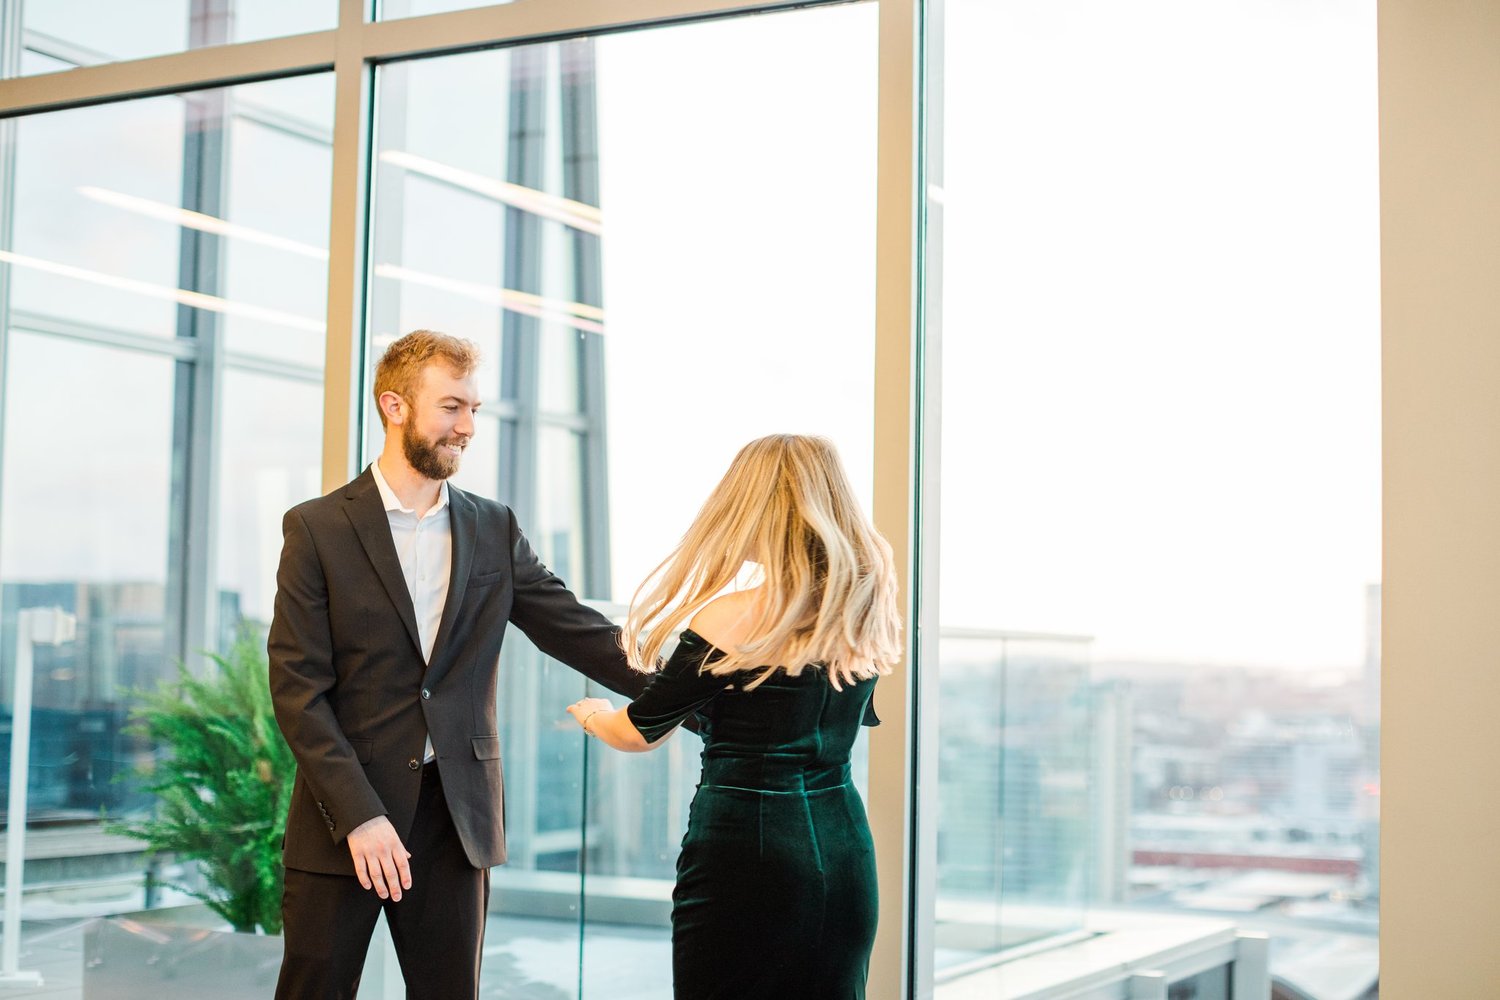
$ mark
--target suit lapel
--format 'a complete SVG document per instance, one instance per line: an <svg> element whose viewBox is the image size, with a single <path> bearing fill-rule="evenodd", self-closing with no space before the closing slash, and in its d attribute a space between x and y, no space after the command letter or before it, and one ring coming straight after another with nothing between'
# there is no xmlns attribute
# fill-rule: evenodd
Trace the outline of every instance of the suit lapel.
<svg viewBox="0 0 1500 1000"><path fill-rule="evenodd" d="M430 675L434 674L434 669L445 662L443 657L456 625L456 621L465 596L476 544L477 522L477 508L473 501L462 491L449 484L449 511L452 548L451 568L448 591L428 667Z"/></svg>
<svg viewBox="0 0 1500 1000"><path fill-rule="evenodd" d="M413 604L395 548L387 513L371 473L368 468L346 488L344 509L368 557L420 656L421 646Z"/></svg>

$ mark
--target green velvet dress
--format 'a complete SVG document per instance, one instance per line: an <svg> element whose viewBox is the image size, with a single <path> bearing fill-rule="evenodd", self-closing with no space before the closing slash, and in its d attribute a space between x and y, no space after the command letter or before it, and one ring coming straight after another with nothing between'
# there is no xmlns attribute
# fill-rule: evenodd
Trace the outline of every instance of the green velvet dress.
<svg viewBox="0 0 1500 1000"><path fill-rule="evenodd" d="M794 678L780 671L748 692L742 686L759 674L716 675L700 672L702 662L724 654L689 629L665 666L626 711L640 733L653 742L696 711L703 743L703 768L678 862L672 910L674 995L679 1000L847 1000L862 999L877 920L877 888L873 846L862 801L850 778L850 751L861 724L877 724L870 706L873 678L835 691L823 670L810 667Z"/></svg>

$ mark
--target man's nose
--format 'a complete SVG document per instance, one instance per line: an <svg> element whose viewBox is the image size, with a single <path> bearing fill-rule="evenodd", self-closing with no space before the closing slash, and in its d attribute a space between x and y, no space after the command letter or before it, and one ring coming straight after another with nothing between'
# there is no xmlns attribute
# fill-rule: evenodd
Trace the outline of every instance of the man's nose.
<svg viewBox="0 0 1500 1000"><path fill-rule="evenodd" d="M475 423L473 415L471 411L467 409L461 410L459 418L454 427L456 433L465 437L471 437L474 431Z"/></svg>

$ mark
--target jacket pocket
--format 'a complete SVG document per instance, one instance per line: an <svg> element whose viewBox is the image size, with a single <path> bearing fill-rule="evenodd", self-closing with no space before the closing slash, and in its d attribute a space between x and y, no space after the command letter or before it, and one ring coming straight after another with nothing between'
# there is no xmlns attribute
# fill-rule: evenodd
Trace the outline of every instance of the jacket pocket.
<svg viewBox="0 0 1500 1000"><path fill-rule="evenodd" d="M501 757L499 736L480 736L470 738L476 759L483 760L495 760Z"/></svg>
<svg viewBox="0 0 1500 1000"><path fill-rule="evenodd" d="M367 764L371 762L373 751L373 741L366 739L350 739L349 742L354 752L359 763L363 764Z"/></svg>
<svg viewBox="0 0 1500 1000"><path fill-rule="evenodd" d="M472 589L480 588L500 582L508 576L508 570L499 570L497 571L470 575L468 586Z"/></svg>

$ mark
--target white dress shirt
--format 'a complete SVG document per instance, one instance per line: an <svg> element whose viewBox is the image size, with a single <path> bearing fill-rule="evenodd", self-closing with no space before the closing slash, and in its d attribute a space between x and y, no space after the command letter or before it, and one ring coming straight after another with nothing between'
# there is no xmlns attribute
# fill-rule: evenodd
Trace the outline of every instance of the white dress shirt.
<svg viewBox="0 0 1500 1000"><path fill-rule="evenodd" d="M370 467L386 510L394 544L413 605L424 662L430 660L449 589L452 561L452 538L449 511L449 489L446 481L441 483L437 503L419 518L413 508L404 507L384 477L377 461ZM424 762L432 761L434 753L429 734L424 749Z"/></svg>

